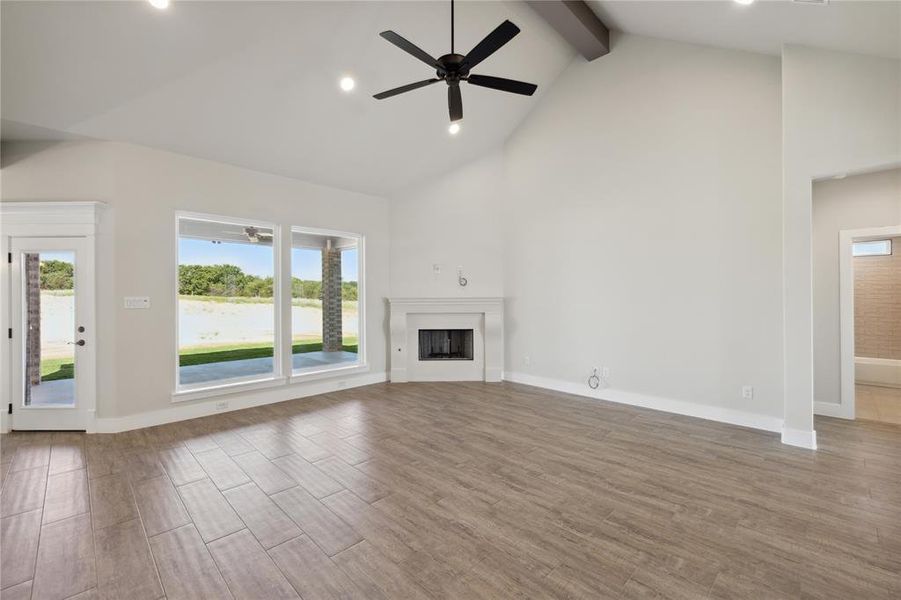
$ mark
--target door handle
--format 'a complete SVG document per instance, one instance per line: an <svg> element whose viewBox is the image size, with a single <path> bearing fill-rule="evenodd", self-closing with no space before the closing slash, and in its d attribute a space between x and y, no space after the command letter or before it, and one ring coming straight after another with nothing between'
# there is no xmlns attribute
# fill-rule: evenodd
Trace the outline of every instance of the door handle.
<svg viewBox="0 0 901 600"><path fill-rule="evenodd" d="M83 346L86 344L85 340L82 339L75 342L68 342L69 345L74 345Z"/></svg>

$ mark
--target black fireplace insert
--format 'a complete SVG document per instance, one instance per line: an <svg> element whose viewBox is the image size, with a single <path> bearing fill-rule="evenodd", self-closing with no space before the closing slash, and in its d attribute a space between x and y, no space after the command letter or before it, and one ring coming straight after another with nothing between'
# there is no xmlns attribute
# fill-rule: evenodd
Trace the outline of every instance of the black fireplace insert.
<svg viewBox="0 0 901 600"><path fill-rule="evenodd" d="M473 360L473 329L419 329L419 360L424 361L451 360Z"/></svg>

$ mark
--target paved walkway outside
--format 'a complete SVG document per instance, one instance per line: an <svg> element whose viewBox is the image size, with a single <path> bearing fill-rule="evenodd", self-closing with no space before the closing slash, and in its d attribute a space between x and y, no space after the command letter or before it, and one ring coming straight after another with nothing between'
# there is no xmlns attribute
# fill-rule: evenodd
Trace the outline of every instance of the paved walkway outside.
<svg viewBox="0 0 901 600"><path fill-rule="evenodd" d="M180 384L185 385L272 373L272 358L257 358L244 360L213 363L180 367ZM31 388L31 406L62 406L71 405L74 400L74 379L65 379L44 382ZM349 352L330 352L318 351L293 355L293 369L298 370L343 363L352 363L357 361L357 354Z"/></svg>
<svg viewBox="0 0 901 600"><path fill-rule="evenodd" d="M183 366L179 368L180 385L186 385L267 374L273 372L273 359L269 357L221 362L198 365ZM343 363L352 363L358 360L358 354L344 351L334 352L318 351L314 352L293 354L293 370L305 369Z"/></svg>
<svg viewBox="0 0 901 600"><path fill-rule="evenodd" d="M74 401L74 379L63 379L43 382L31 388L31 406L63 406L72 405Z"/></svg>

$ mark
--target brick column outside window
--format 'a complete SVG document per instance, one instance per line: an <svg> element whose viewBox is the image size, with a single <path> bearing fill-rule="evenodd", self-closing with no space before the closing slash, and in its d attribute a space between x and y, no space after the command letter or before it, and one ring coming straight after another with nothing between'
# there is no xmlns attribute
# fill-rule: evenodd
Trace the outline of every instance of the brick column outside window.
<svg viewBox="0 0 901 600"><path fill-rule="evenodd" d="M30 404L30 388L41 383L40 369L41 363L41 309L40 286L40 255L36 253L29 253L24 255L26 315L26 382L25 401L26 405Z"/></svg>
<svg viewBox="0 0 901 600"><path fill-rule="evenodd" d="M322 252L322 319L323 333L323 351L334 352L342 350L342 290L341 267L341 250L333 248L330 239Z"/></svg>

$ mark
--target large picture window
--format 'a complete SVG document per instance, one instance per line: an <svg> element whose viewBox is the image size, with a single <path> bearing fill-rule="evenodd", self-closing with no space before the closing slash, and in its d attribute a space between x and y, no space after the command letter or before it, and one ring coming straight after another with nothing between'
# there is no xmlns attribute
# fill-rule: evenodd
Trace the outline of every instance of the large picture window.
<svg viewBox="0 0 901 600"><path fill-rule="evenodd" d="M272 224L194 216L178 216L178 387L187 389L271 377L279 372L277 360L277 273L276 266L277 230Z"/></svg>
<svg viewBox="0 0 901 600"><path fill-rule="evenodd" d="M180 399L191 398L234 385L274 385L288 378L316 377L332 370L365 369L363 337L363 237L357 234L295 227L282 239L277 224L190 213L177 214L177 362L176 393Z"/></svg>
<svg viewBox="0 0 901 600"><path fill-rule="evenodd" d="M361 266L361 237L351 234L295 227L291 234L292 366L294 374L299 374L349 366L361 363L361 301L362 297Z"/></svg>

